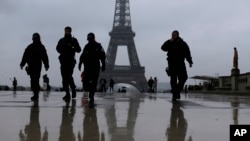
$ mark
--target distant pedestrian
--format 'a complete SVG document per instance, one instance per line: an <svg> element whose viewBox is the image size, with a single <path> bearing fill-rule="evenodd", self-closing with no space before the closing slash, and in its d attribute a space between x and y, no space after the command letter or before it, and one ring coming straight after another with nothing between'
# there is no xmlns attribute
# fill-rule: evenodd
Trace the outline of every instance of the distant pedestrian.
<svg viewBox="0 0 250 141"><path fill-rule="evenodd" d="M80 57L79 66L78 66L80 71L81 69L82 64L84 64L84 90L89 92L89 99L90 97L89 107L92 108L94 107L94 95L96 91L97 84L100 70L100 60L102 64L101 70L102 68L102 71L105 71L105 57L106 59L105 53L100 43L96 42L95 40L95 36L93 33L89 33L87 36L88 43L86 44Z"/></svg>
<svg viewBox="0 0 250 141"><path fill-rule="evenodd" d="M72 98L75 98L76 96L76 86L74 82L73 75L74 69L76 62L75 57L75 53L79 53L81 51L81 47L80 47L77 39L73 37L71 33L72 31L71 27L68 26L64 28L65 33L64 37L60 39L57 45L56 49L59 54L59 59L61 66L61 72L63 89L66 93L66 94L63 98L63 100L67 101L71 99L69 88L70 86L72 93Z"/></svg>
<svg viewBox="0 0 250 141"><path fill-rule="evenodd" d="M109 82L110 92L111 93L113 93L114 84L115 84L114 80L111 78Z"/></svg>
<svg viewBox="0 0 250 141"><path fill-rule="evenodd" d="M16 92L17 84L17 80L15 76L13 79L12 85L13 83L13 91Z"/></svg>
<svg viewBox="0 0 250 141"><path fill-rule="evenodd" d="M150 79L148 81L149 91L150 93L153 92L153 84L154 82L151 76Z"/></svg>
<svg viewBox="0 0 250 141"><path fill-rule="evenodd" d="M84 71L82 71L81 76L82 86L83 92L84 90Z"/></svg>
<svg viewBox="0 0 250 141"><path fill-rule="evenodd" d="M172 90L171 91L173 95L172 100L173 101L177 101L175 100L180 99L180 93L183 89L185 83L188 77L185 64L185 59L188 61L189 65L189 67L192 67L193 62L189 48L186 42L181 38L180 39L179 32L176 30L172 32L172 38L168 40L162 45L161 49L166 52L167 52L168 68L167 72L170 77L170 81Z"/></svg>
<svg viewBox="0 0 250 141"><path fill-rule="evenodd" d="M188 92L188 85L185 85L184 88L184 93L187 94Z"/></svg>
<svg viewBox="0 0 250 141"><path fill-rule="evenodd" d="M42 61L44 65L46 72L49 68L49 63L47 53L45 48L43 44L41 43L40 36L38 33L34 33L32 38L33 42L25 49L22 60L20 64L21 69L23 69L23 68L27 62L27 65L25 69L26 70L28 75L30 75L31 81L31 88L35 96L31 97L31 100L38 100L39 98L39 93L40 87L39 82L42 65Z"/></svg>
<svg viewBox="0 0 250 141"><path fill-rule="evenodd" d="M105 78L101 78L103 79L100 79L100 81L101 89L100 87L101 92L106 92L106 84L107 82Z"/></svg>
<svg viewBox="0 0 250 141"><path fill-rule="evenodd" d="M48 78L47 74L43 75L43 76L44 90L49 91L50 91L49 76Z"/></svg>
<svg viewBox="0 0 250 141"><path fill-rule="evenodd" d="M153 92L156 93L157 93L157 84L158 82L157 77L154 77L153 84Z"/></svg>

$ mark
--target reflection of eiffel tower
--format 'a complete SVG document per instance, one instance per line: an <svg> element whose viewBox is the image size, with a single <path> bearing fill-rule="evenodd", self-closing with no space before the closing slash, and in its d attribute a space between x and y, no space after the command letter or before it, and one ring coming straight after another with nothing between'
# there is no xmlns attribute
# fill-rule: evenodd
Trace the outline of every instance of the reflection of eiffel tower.
<svg viewBox="0 0 250 141"><path fill-rule="evenodd" d="M111 37L110 41L106 55L107 55L106 66L106 71L102 73L100 73L100 77L98 78L104 78L108 79L113 78L116 83L125 83L130 84L134 86L141 91L147 89L147 81L144 74L145 72L145 68L141 66L138 57L133 37L135 36L135 34L132 30L131 21L130 15L129 0L116 0L115 11L113 27L112 31L109 34ZM127 46L130 66L119 66L115 65L115 63L117 52L117 48L120 46L120 47Z"/></svg>
<svg viewBox="0 0 250 141"><path fill-rule="evenodd" d="M140 103L144 101L137 97L132 97L128 98L124 98L120 101L116 102L115 103L109 110L109 108L105 109L107 110L105 116L106 114L107 126L108 124L109 133L111 136L111 141L115 141L119 140L126 141L134 141L134 130L136 123L138 114L139 106L140 108ZM119 108L118 110L116 109Z"/></svg>

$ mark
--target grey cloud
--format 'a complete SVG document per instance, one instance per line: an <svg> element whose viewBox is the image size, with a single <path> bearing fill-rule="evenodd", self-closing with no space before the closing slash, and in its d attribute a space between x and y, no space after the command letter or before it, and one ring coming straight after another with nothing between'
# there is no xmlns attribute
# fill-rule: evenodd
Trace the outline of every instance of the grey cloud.
<svg viewBox="0 0 250 141"><path fill-rule="evenodd" d="M250 29L249 27L250 21L247 17L250 12L248 6L250 2L244 0L240 2L223 0L217 1L200 1L196 0L182 1L160 0L131 0L130 4L132 20L132 28L136 33L135 42L139 58L142 65L146 67L146 77L157 76L160 81L168 81L164 69L166 65L166 54L159 49L162 43L170 37L172 30L177 29L180 31L181 35L187 42L190 46L195 63L193 68L188 70L190 76L197 74L202 74L213 75L218 72L221 75L226 75L230 73L232 63L233 47L238 47L241 72L249 71L250 67L244 64L248 62L249 43L248 38L250 34ZM72 26L74 36L77 37L83 48L86 41L86 34L91 31L95 32L98 40L106 50L110 39L108 34L112 29L113 20L114 16L115 0L110 1L98 0L81 0L76 1L60 0L34 0L36 1L24 0L21 2L14 0L4 0L0 2L0 10L1 30L0 40L1 44L0 51L0 65L6 67L1 67L1 77L0 84L6 83L10 77L17 75L20 80L20 84L28 85L29 79L23 71L19 70L19 62L25 47L31 42L31 36L33 32L39 32L46 47L48 52L51 65L51 68L48 73L51 77L52 85L61 86L60 68L55 49L57 42L63 35L63 28L68 25ZM76 82L80 87L80 73L76 68L75 73ZM118 56L121 60L126 59L126 55L122 56ZM6 60L10 63L6 66ZM77 60L80 55L76 55Z"/></svg>

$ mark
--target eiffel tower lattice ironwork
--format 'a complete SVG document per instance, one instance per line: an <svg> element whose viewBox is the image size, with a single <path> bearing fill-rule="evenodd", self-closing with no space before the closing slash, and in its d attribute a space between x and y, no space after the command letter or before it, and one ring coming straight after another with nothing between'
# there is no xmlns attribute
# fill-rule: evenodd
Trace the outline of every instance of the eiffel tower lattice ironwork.
<svg viewBox="0 0 250 141"><path fill-rule="evenodd" d="M113 27L112 31L109 34L111 38L110 39L109 45L106 54L107 59L106 60L106 71L101 73L99 79L104 78L109 81L110 77L114 79L115 83L124 83L129 84L135 86L140 92L144 91L148 89L147 80L145 76L145 67L142 67L139 60L136 49L134 41L135 32L132 31L130 12L130 9L129 0L116 0ZM117 56L117 50L119 46L122 47L127 46L128 56L130 65L127 66L115 65L115 61Z"/></svg>

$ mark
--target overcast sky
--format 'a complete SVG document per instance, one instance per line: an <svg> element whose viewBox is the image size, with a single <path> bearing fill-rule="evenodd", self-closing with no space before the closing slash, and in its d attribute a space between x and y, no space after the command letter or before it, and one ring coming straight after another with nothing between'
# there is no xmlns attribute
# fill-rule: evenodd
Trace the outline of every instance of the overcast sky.
<svg viewBox="0 0 250 141"><path fill-rule="evenodd" d="M166 75L164 70L166 66L166 53L162 52L160 48L163 43L170 38L172 31L176 29L180 31L180 36L187 42L190 48L194 63L193 68L188 68L188 72L189 76L198 75L210 75L214 76L218 74L221 76L230 75L233 59L233 48L237 46L239 55L239 66L241 73L250 72L249 58L250 48L250 17L250 0L242 0L238 1L234 0L139 0L130 0L130 7L132 23L132 28L136 35L134 39L141 65L145 67L145 74L147 78L156 76L160 82L168 82L169 78ZM58 54L55 49L58 41L64 34L64 26L71 26L73 30L73 34L78 40L82 48L87 43L86 36L90 31L96 33L96 40L101 43L104 49L107 50L110 38L108 33L112 30L113 18L114 18L115 0L0 0L0 32L0 85L11 85L10 78L17 77L19 85L29 86L29 78L24 70L20 70L19 66L24 50L31 41L31 37L34 32L40 33L42 41L46 48L49 58L50 64L50 68L48 72L52 86L61 86L60 65L58 59ZM125 49L118 49L117 65L124 65L128 64L128 57ZM80 74L76 66L74 74L76 84L81 87ZM77 61L80 54L76 54ZM44 67L41 74L45 74ZM188 84L194 81L189 79Z"/></svg>

